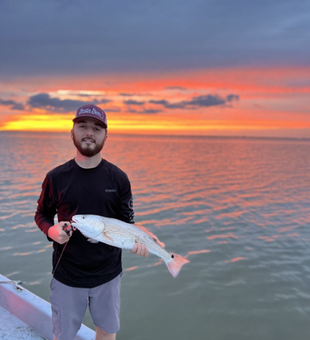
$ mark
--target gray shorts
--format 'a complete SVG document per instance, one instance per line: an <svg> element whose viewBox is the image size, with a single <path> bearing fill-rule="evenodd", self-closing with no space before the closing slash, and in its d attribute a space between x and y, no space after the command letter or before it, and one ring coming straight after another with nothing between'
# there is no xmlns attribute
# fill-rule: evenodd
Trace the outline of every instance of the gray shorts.
<svg viewBox="0 0 310 340"><path fill-rule="evenodd" d="M106 332L110 334L118 332L120 327L119 317L120 307L120 296L121 274L109 282L94 288L78 288L65 285L53 278L51 282L51 296L53 332L57 340L73 340L79 330L86 312L87 306L89 306L89 310L94 324Z"/></svg>

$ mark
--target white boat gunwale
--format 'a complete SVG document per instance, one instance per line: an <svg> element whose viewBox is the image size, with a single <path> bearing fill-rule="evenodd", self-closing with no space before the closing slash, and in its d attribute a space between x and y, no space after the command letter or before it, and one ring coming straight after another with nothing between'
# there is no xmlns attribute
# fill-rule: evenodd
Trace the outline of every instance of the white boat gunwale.
<svg viewBox="0 0 310 340"><path fill-rule="evenodd" d="M53 340L51 316L51 304L13 281L0 274L0 306L27 325L39 335L48 340ZM95 339L95 332L86 326L82 325L75 339L76 340L91 340Z"/></svg>

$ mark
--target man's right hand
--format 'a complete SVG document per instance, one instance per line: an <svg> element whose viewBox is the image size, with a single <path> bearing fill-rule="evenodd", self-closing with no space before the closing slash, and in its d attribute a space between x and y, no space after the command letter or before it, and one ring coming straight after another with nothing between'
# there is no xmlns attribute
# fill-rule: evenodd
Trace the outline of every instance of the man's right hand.
<svg viewBox="0 0 310 340"><path fill-rule="evenodd" d="M63 221L49 228L48 233L48 237L52 239L56 242L60 244L64 244L64 243L68 242L68 241L72 235L72 229L69 233L69 236L64 230L64 228L69 227L70 227L71 223L68 221Z"/></svg>

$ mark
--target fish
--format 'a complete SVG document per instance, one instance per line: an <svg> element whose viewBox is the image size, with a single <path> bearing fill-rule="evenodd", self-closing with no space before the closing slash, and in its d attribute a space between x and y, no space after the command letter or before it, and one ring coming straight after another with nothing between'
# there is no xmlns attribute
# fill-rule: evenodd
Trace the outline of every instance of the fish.
<svg viewBox="0 0 310 340"><path fill-rule="evenodd" d="M127 223L117 219L96 215L87 214L83 215L73 215L71 225L82 233L91 242L102 242L109 245L123 249L132 249L136 243L141 243L145 245L149 252L161 258L165 263L168 269L174 278L176 278L180 271L183 265L190 262L189 260L175 253L171 253L164 249L165 244L146 228L140 225Z"/></svg>

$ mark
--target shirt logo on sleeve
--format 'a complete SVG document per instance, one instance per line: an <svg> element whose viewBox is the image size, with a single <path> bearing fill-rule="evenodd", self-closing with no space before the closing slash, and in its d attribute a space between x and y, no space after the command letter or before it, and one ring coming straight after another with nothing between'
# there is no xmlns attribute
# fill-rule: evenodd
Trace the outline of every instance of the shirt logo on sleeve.
<svg viewBox="0 0 310 340"><path fill-rule="evenodd" d="M128 207L132 209L133 209L133 198L131 197L128 203Z"/></svg>

